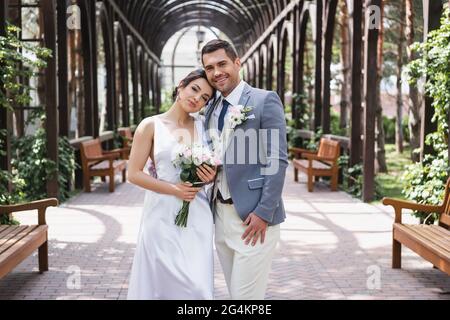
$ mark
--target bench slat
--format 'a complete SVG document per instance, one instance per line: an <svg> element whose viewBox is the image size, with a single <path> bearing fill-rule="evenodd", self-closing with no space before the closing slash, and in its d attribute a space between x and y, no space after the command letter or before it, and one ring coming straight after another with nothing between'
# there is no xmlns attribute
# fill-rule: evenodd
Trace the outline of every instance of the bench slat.
<svg viewBox="0 0 450 320"><path fill-rule="evenodd" d="M0 254L4 253L5 252L15 244L20 242L23 238L39 226L23 226L23 228L21 228L20 232L15 234L14 236L10 237L8 241L4 242L0 245Z"/></svg>
<svg viewBox="0 0 450 320"><path fill-rule="evenodd" d="M440 240L444 242L447 247L450 248L450 235L447 229L443 228L439 226L435 226L435 227L429 229L429 231L435 234Z"/></svg>
<svg viewBox="0 0 450 320"><path fill-rule="evenodd" d="M419 226L414 226L414 231L419 233L425 237L428 238L434 243L438 245L448 252L450 252L450 242L446 239L445 235L439 234L437 234L431 230L435 229L440 227L436 226L429 226L417 225ZM450 235L446 237L450 239Z"/></svg>
<svg viewBox="0 0 450 320"><path fill-rule="evenodd" d="M394 238L395 236L395 231L399 231L399 232L404 234L407 236L411 237L422 246L426 248L430 251L436 254L440 257L447 260L448 262L450 259L450 252L439 246L434 243L432 243L425 237L421 234L416 231L412 228L410 228L406 225L404 225L396 223L395 225L394 223Z"/></svg>
<svg viewBox="0 0 450 320"><path fill-rule="evenodd" d="M0 250L4 243L5 243L10 239L22 231L27 227L25 226L12 226L10 227L4 231L0 238Z"/></svg>
<svg viewBox="0 0 450 320"><path fill-rule="evenodd" d="M441 253L449 259L450 259L450 247L449 247L444 244L442 244L435 239L436 238L431 237L427 231L428 228L424 228L426 227L422 225L404 225L405 227L409 229L412 234L417 237L420 238L428 243L432 246L434 247L434 249L437 253Z"/></svg>
<svg viewBox="0 0 450 320"><path fill-rule="evenodd" d="M0 279L4 276L31 254L44 243L47 241L47 235L48 225L40 225L35 228L32 232L27 234L21 241L15 244L11 247L5 252L0 255Z"/></svg>
<svg viewBox="0 0 450 320"><path fill-rule="evenodd" d="M316 170L331 170L331 166L329 165L316 160L312 160L312 168ZM295 165L297 165L307 169L309 165L309 160L298 159L294 159L293 161Z"/></svg>
<svg viewBox="0 0 450 320"><path fill-rule="evenodd" d="M12 226L6 225L1 225L0 228L0 239L2 238L2 234L6 232L8 231L6 230Z"/></svg>

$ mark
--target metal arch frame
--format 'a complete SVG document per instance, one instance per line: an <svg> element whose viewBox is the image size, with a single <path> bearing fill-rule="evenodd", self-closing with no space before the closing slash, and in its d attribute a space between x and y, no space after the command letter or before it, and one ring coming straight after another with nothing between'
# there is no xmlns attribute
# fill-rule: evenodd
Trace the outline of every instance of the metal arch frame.
<svg viewBox="0 0 450 320"><path fill-rule="evenodd" d="M258 79L259 77L259 53L257 52L255 52L252 57L252 85L255 87L259 87Z"/></svg>
<svg viewBox="0 0 450 320"><path fill-rule="evenodd" d="M267 68L266 69L267 63L267 49L268 51L266 44L262 44L260 49L259 52L259 76L260 76L259 80L258 87L266 89L266 82L264 78L266 76Z"/></svg>
<svg viewBox="0 0 450 320"><path fill-rule="evenodd" d="M113 24L104 1L100 4L99 15L102 30L104 50L105 52L106 80L106 106L108 123L107 124L108 131L114 131L117 127L117 109L115 93L116 89L115 88L115 58L114 37Z"/></svg>
<svg viewBox="0 0 450 320"><path fill-rule="evenodd" d="M325 0L324 15L325 20L323 42L322 47L323 51L322 56L322 105L322 129L324 134L330 134L330 93L331 71L330 69L331 65L333 38L335 27L335 21L337 4L337 0Z"/></svg>
<svg viewBox="0 0 450 320"><path fill-rule="evenodd" d="M298 53L297 57L298 61L296 66L296 70L295 74L297 79L296 84L295 92L299 94L298 105L302 105L303 101L302 95L303 96L305 92L304 87L304 65L305 49L307 37L306 34L308 23L313 24L312 16L310 11L309 6L304 6L301 11L297 28L298 32ZM297 114L295 114L294 118L296 122L296 126L299 127L299 123Z"/></svg>
<svg viewBox="0 0 450 320"><path fill-rule="evenodd" d="M191 0L186 3L185 1L180 2L175 1L163 8L168 10L162 15L157 15L160 21L162 22L169 19L171 15L176 15L181 9L186 13L186 7L190 4L192 5L188 13L193 13L197 14L202 11L208 11L205 9L214 9L219 12L223 13L227 13L228 8L228 17L232 17L235 22L241 21L242 16L239 14L230 14L230 10L231 12L242 9L233 1L229 1L223 0L220 2L204 2L200 3L194 0ZM246 14L243 20L248 22L248 27L251 27L250 21L254 18ZM148 21L152 20L153 16L148 16L145 20L148 26ZM160 25L156 26L155 31L158 32ZM179 16L180 20L183 18ZM143 13L144 17L145 15L144 11ZM143 27L145 28L145 24Z"/></svg>
<svg viewBox="0 0 450 320"><path fill-rule="evenodd" d="M151 29L158 30L158 27L154 28L155 20L147 14L151 11L154 15L158 15L161 11L165 11L169 14L174 14L167 11L167 6L160 6L157 10L152 10L159 4L158 1L151 1L147 0L138 4L136 1L128 3L126 7L122 4L121 8L126 8L126 11L134 22L138 29L143 31L143 35L147 33L144 32ZM219 4L223 6L229 5L234 6L236 11L240 13L239 21L247 21L251 22L250 28L255 27L255 35L251 34L246 40L248 40L252 37L259 37L258 33L265 29L265 22L263 18L263 11L261 7L263 5L269 6L267 0L263 3L260 1L241 1L244 5L244 7L238 6L234 1L221 1ZM228 34L229 38L234 42L236 37L246 31L247 27L235 30L234 34ZM147 41L152 44L152 48L159 48L161 45L161 41L155 43L147 34L146 36ZM215 16L211 19L202 19L209 23L213 24L217 21L217 17ZM142 23L142 21L153 24L151 28L144 28ZM173 1L169 4L176 7L182 1ZM203 3L212 6L218 1L206 1ZM242 13L246 13L247 17L242 20ZM221 23L229 28L229 24L227 22ZM177 25L179 30L180 26L176 23L172 25ZM214 25L220 29L224 29L219 26ZM178 22L184 19L178 18ZM185 21L183 27L187 26ZM223 19L227 19L226 15ZM245 7L248 3L248 8Z"/></svg>
<svg viewBox="0 0 450 320"><path fill-rule="evenodd" d="M260 75L259 72L259 52L255 52L252 57L253 65L252 70L253 68L253 74L252 85L256 87L258 84Z"/></svg>
<svg viewBox="0 0 450 320"><path fill-rule="evenodd" d="M118 46L118 50L117 54L119 59L120 64L119 68L120 72L120 82L122 97L122 122L125 127L130 126L129 105L128 78L128 54L127 45L125 37L122 26L120 21L116 21L115 26L117 29L117 34L115 35ZM120 101L118 98L117 103L118 105ZM117 80L117 74L116 77Z"/></svg>
<svg viewBox="0 0 450 320"><path fill-rule="evenodd" d="M277 36L272 34L269 39L268 41L267 50L267 65L266 72L267 70L266 77L266 88L269 90L273 90L273 72L277 67L278 52L277 43Z"/></svg>
<svg viewBox="0 0 450 320"><path fill-rule="evenodd" d="M284 80L286 73L285 65L287 52L287 47L289 43L293 49L295 49L294 45L293 36L289 31L290 26L288 25L293 23L286 18L283 22L280 33L280 38L278 43L279 47L279 51L280 55L278 61L279 61L277 78L278 77L278 91L280 95L280 98L284 106L285 98L283 93L285 89L285 82Z"/></svg>
<svg viewBox="0 0 450 320"><path fill-rule="evenodd" d="M94 97L98 97L97 70L97 41L95 36L96 20L95 7L93 8L94 3L81 0L77 0L81 10L81 37L83 56L84 88L84 102L85 126L85 135L94 137L95 138L99 136L98 105L98 100Z"/></svg>
<svg viewBox="0 0 450 320"><path fill-rule="evenodd" d="M132 36L128 35L127 38L127 48L130 61L130 66L132 73L133 97L133 120L134 124L138 124L140 119L139 106L139 101L138 80L139 82L138 75L139 69L137 66L137 50L135 42Z"/></svg>

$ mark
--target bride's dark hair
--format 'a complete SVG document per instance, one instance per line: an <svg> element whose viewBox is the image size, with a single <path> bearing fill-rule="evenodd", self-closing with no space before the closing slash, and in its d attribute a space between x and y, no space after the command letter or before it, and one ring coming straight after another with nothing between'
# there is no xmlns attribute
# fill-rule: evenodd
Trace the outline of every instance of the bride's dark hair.
<svg viewBox="0 0 450 320"><path fill-rule="evenodd" d="M185 88L187 86L193 81L197 79L202 78L208 81L206 74L206 72L202 69L196 69L188 74L185 78L181 80L181 82L179 86L175 88L172 95L173 101L175 101L178 95L178 90L181 86L181 88ZM207 103L208 103L213 99L215 98L216 94L216 89L212 87L213 91L212 95Z"/></svg>

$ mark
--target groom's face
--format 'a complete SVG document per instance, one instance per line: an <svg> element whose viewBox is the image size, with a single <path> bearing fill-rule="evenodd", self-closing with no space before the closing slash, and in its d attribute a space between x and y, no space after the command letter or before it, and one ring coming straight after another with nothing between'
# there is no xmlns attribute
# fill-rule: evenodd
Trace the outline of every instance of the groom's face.
<svg viewBox="0 0 450 320"><path fill-rule="evenodd" d="M223 96L228 96L240 82L240 78L239 73L241 65L239 58L234 61L227 55L224 49L220 49L213 52L209 53L203 55L203 62L204 66L207 76L208 80L213 87L222 93Z"/></svg>

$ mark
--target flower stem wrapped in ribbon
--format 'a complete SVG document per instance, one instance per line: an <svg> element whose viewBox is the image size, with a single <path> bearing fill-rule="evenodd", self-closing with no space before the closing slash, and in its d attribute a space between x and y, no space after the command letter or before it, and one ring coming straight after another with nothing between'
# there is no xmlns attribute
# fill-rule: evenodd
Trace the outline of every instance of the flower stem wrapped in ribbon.
<svg viewBox="0 0 450 320"><path fill-rule="evenodd" d="M202 187L206 184L200 180L196 172L198 167L205 165L213 167L220 165L221 161L217 158L215 154L201 144L195 143L191 145L184 146L176 155L172 162L175 167L181 169L180 178L182 182L189 182L195 187ZM190 201L183 201L183 204L176 217L175 222L176 225L182 227L186 227L188 218Z"/></svg>

